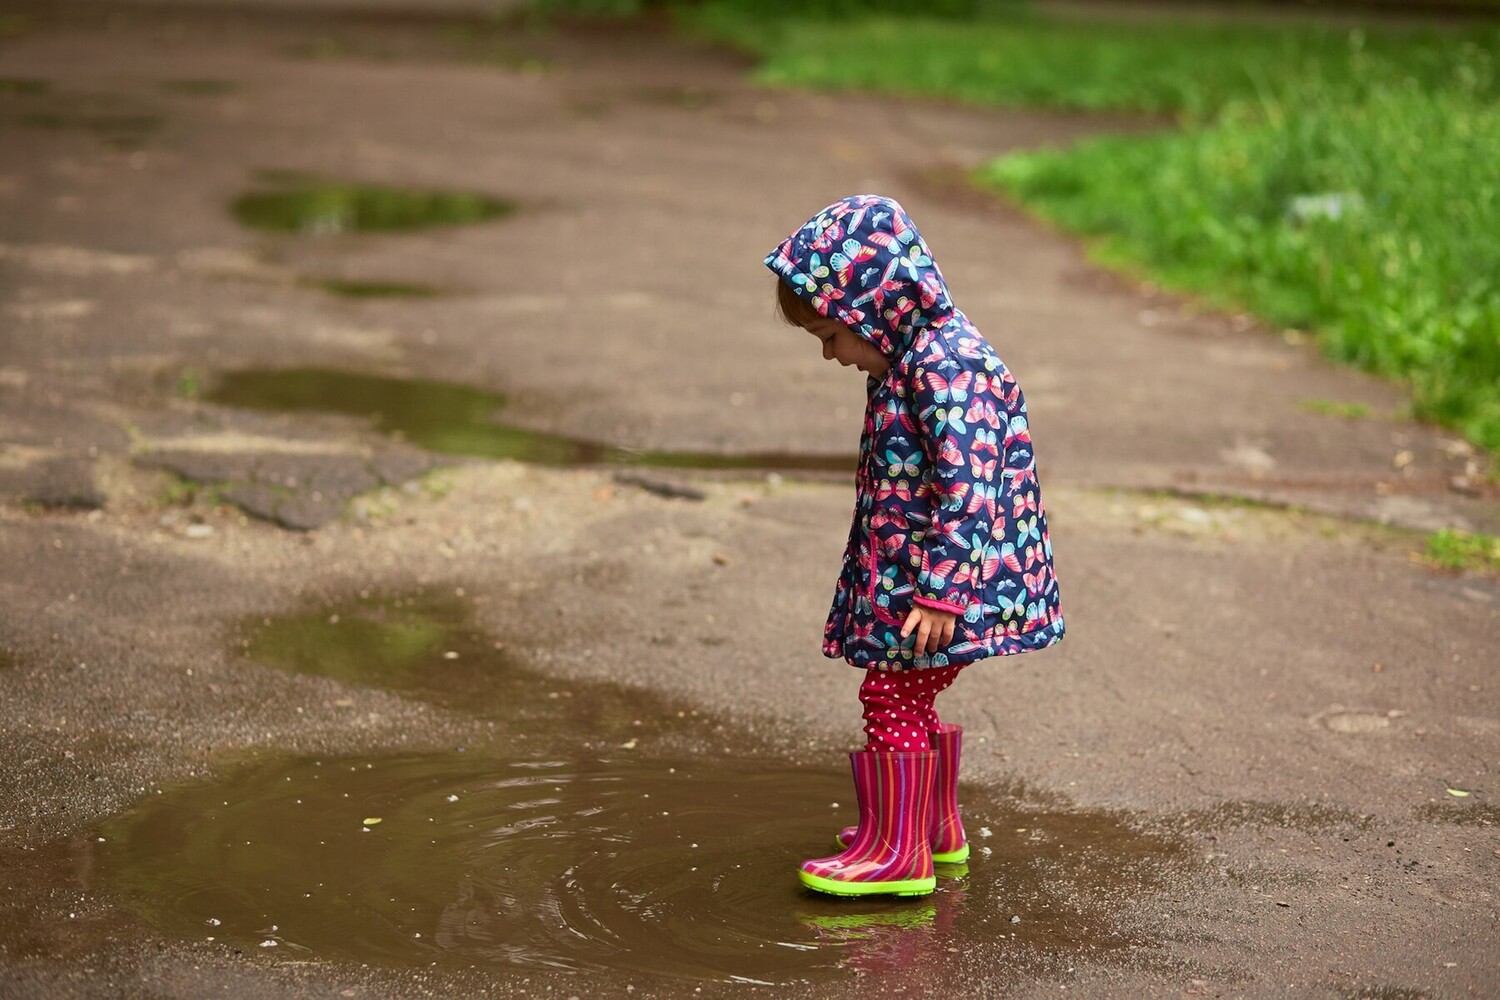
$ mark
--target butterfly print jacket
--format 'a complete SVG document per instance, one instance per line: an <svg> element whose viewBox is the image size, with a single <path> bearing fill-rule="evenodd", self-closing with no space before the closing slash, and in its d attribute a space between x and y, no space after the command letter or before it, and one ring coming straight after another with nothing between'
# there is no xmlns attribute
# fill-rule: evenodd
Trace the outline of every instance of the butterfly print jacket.
<svg viewBox="0 0 1500 1000"><path fill-rule="evenodd" d="M859 194L826 207L776 248L764 262L822 315L836 318L882 352L891 365L882 379L870 378L856 479L856 509L825 632L824 653L859 667L894 670L963 664L986 657L1027 652L1055 644L1064 634L1046 515L1036 471L1024 399L1017 381L981 334L952 303L945 282L924 241L900 205L888 198ZM899 635L913 603L958 614L953 642L930 656L913 653L914 638Z"/></svg>

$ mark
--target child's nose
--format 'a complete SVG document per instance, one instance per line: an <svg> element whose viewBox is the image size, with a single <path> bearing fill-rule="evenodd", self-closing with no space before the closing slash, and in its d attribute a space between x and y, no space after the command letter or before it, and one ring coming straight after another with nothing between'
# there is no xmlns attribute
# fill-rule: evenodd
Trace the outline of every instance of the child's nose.
<svg viewBox="0 0 1500 1000"><path fill-rule="evenodd" d="M834 357L834 350L833 339L829 338L823 342L823 356L825 360L832 360Z"/></svg>

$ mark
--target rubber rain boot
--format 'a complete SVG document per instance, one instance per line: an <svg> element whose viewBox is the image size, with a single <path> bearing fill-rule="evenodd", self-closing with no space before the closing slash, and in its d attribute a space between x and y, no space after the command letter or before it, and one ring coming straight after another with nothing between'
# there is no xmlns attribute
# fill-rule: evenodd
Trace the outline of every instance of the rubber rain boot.
<svg viewBox="0 0 1500 1000"><path fill-rule="evenodd" d="M798 870L802 885L821 892L844 896L883 894L918 896L931 893L937 885L927 836L938 756L937 752L909 753L858 751L850 754L859 816L858 832L849 846L838 855L804 861Z"/></svg>
<svg viewBox="0 0 1500 1000"><path fill-rule="evenodd" d="M929 830L929 843L934 862L940 864L958 864L968 860L970 850L962 824L957 797L957 781L961 756L962 726L941 723L939 729L928 733L930 745L938 754L931 822ZM845 848L853 842L858 832L858 827L846 827L837 835L838 847Z"/></svg>

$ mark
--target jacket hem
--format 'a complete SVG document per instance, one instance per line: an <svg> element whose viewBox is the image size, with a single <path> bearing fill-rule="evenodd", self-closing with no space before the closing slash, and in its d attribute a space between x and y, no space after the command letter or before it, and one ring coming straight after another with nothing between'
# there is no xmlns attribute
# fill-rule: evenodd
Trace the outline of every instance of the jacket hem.
<svg viewBox="0 0 1500 1000"><path fill-rule="evenodd" d="M1065 634L1065 620L1059 616L1054 620L1027 633L1000 636L992 645L959 655L924 658L926 662L906 661L889 661L882 658L860 657L848 653L846 648L837 652L825 651L825 656L834 659L842 659L851 667L868 670L885 670L893 672L963 666L985 659L1033 652L1053 646L1062 640Z"/></svg>

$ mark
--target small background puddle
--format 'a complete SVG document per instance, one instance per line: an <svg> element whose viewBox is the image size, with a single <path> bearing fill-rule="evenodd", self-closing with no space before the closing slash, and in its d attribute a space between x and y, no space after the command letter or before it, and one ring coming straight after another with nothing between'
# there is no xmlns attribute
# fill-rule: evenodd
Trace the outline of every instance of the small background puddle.
<svg viewBox="0 0 1500 1000"><path fill-rule="evenodd" d="M291 173L268 171L260 179L274 189L243 194L233 202L231 211L243 225L269 231L314 235L411 230L420 227L479 223L512 213L515 207L511 202L474 192L406 189L332 181Z"/></svg>
<svg viewBox="0 0 1500 1000"><path fill-rule="evenodd" d="M158 85L164 92L193 97L215 97L232 93L238 89L238 84L229 80L206 78L163 79Z"/></svg>
<svg viewBox="0 0 1500 1000"><path fill-rule="evenodd" d="M50 81L39 78L0 78L0 97L21 95L32 96L48 93L51 88Z"/></svg>
<svg viewBox="0 0 1500 1000"><path fill-rule="evenodd" d="M331 294L354 299L412 298L434 298L445 294L444 290L431 285L409 282L338 279L314 279L302 280L299 284L318 288Z"/></svg>
<svg viewBox="0 0 1500 1000"><path fill-rule="evenodd" d="M951 973L955 950L1031 976L1088 957L1144 963L1143 941L1114 926L1110 908L1153 888L1181 857L1177 843L1136 831L1115 815L1004 805L967 793L965 816L976 853L968 866L941 866L938 892L917 900L837 900L802 891L795 882L794 863L812 853L830 853L834 831L854 814L847 764L836 758L814 771L762 756L704 752L745 741L708 720L638 691L552 680L510 664L470 622L465 600L419 595L346 601L297 616L246 623L241 646L247 656L270 665L394 689L500 720L503 734L491 746L404 756L267 759L243 765L218 782L169 788L107 824L88 846L103 884L144 922L169 935L273 953L283 959L343 960L384 965L604 971L681 979L774 983L809 982L853 972L910 973L931 985Z"/></svg>
<svg viewBox="0 0 1500 1000"><path fill-rule="evenodd" d="M262 411L339 413L371 419L379 431L394 433L415 444L440 453L515 460L553 466L616 465L713 470L771 470L852 473L856 462L853 456L766 453L724 454L631 449L507 426L493 421L494 414L505 406L505 397L469 387L441 381L384 377L318 368L248 369L219 374L202 398L212 403Z"/></svg>

